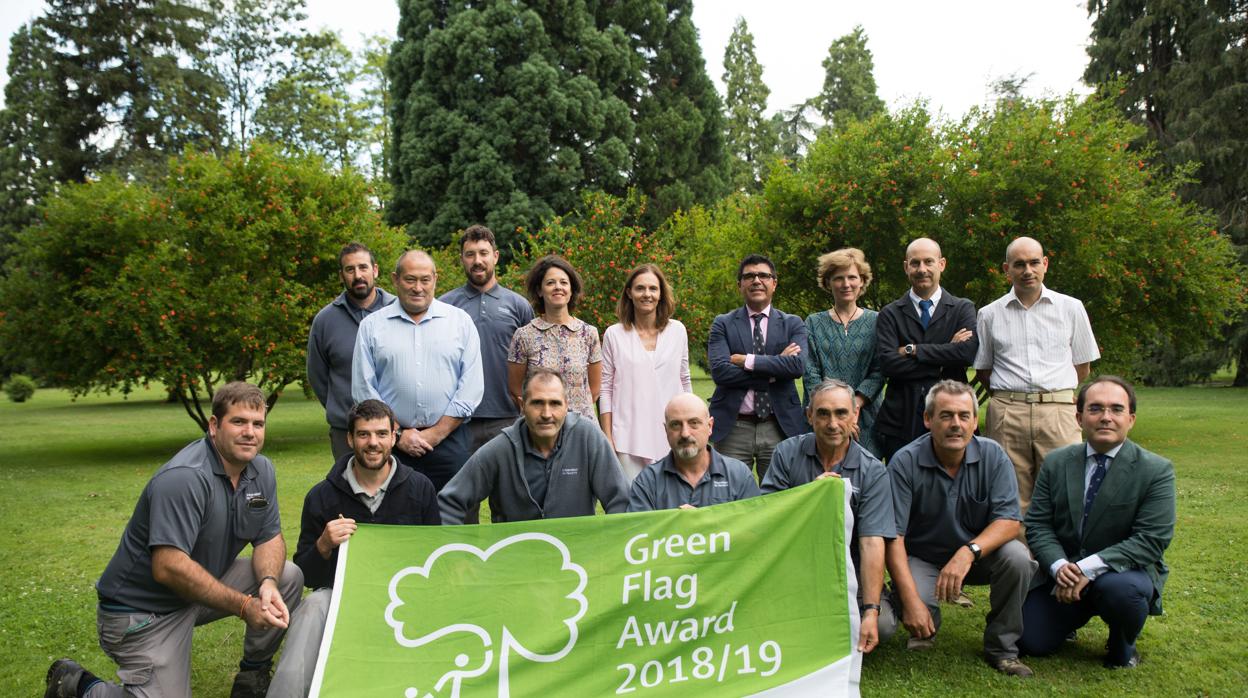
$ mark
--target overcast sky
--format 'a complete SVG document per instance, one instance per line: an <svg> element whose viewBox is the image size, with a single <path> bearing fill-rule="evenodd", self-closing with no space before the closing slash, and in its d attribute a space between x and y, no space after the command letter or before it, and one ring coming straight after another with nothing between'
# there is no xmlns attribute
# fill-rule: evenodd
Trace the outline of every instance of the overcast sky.
<svg viewBox="0 0 1248 698"><path fill-rule="evenodd" d="M989 101L988 83L1012 74L1031 76L1025 93L1061 95L1071 91L1088 93L1081 81L1090 22L1082 0L882 0L875 2L840 0L695 0L694 14L709 75L721 87L723 50L738 15L745 18L755 38L757 55L764 68L764 79L771 90L769 111L790 106L816 95L822 87L824 58L831 41L862 24L873 52L878 93L892 108L921 98L950 117L961 116L969 107ZM307 0L310 26L336 28L348 44L358 45L363 35L379 33L394 35L398 17L395 0ZM9 37L19 25L43 12L43 0L0 0L0 51L7 59ZM8 78L0 74L0 86Z"/></svg>

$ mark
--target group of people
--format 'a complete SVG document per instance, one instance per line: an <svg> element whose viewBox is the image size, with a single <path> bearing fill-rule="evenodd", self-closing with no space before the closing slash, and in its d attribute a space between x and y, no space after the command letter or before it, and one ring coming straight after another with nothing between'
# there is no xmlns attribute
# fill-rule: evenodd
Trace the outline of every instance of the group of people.
<svg viewBox="0 0 1248 698"><path fill-rule="evenodd" d="M367 247L349 243L338 257L344 292L316 314L308 339L308 378L326 412L334 466L305 497L294 562L285 560L272 463L262 455L266 400L254 385L230 382L215 393L207 432L153 474L97 587L100 646L118 665L120 685L104 681L68 658L49 667L45 696L189 695L192 627L232 614L248 624L232 696L307 696L328 612L338 549L362 523L425 525L476 523L485 500L495 522L665 509L706 507L840 476L849 482L854 523L850 553L859 577L860 651L869 652L904 625L910 650L931 647L941 624L941 602L963 602L963 584L991 585L983 648L989 664L1006 675L1031 676L1019 654L1049 655L1095 614L1110 626L1105 666L1135 667L1135 642L1149 613L1158 613L1175 506L1173 466L1127 440L1137 406L1131 384L1109 375L1083 382L1098 353L1082 303L1043 286L1048 261L1038 241L1019 237L1005 251L1010 293L979 311L939 286L946 263L935 241L912 241L903 262L912 288L878 313L858 305L872 272L861 252L850 247L821 256L817 272L834 305L803 320L771 306L778 281L775 265L761 254L741 259L736 277L744 305L714 319L707 345L714 392L709 404L692 394L686 329L675 319L672 289L657 265L641 265L628 274L618 299L618 322L603 333L573 315L584 288L575 268L559 256L542 257L527 273L524 298L497 283L499 252L491 230L472 225L460 240L465 284L437 298L438 269L428 254L414 249L401 255L392 277L396 296L377 287L380 269ZM979 401L966 376L970 366L989 397L986 437L976 435ZM272 662L284 633L287 640L275 673Z"/></svg>

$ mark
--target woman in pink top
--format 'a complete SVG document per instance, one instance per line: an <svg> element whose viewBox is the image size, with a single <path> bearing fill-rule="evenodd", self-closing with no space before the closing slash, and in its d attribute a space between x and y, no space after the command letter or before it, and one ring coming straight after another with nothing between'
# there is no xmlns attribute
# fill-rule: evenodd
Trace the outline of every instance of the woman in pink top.
<svg viewBox="0 0 1248 698"><path fill-rule="evenodd" d="M669 284L660 269L652 264L642 264L630 272L616 308L620 323L610 326L603 336L602 359L602 385L599 403L599 419L605 433L612 442L624 472L630 481L648 465L666 456L670 449L663 424L663 414L668 401L679 392L693 392L689 370L687 333L684 325L670 317L675 305Z"/></svg>

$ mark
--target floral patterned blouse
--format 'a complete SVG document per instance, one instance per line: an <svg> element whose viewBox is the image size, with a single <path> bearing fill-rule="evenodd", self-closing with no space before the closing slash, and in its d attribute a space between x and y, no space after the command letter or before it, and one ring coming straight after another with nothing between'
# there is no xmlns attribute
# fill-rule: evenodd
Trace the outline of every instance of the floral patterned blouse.
<svg viewBox="0 0 1248 698"><path fill-rule="evenodd" d="M560 372L567 387L568 408L592 419L596 419L588 378L588 365L603 361L598 331L595 327L578 319L572 318L564 326L551 323L539 316L514 332L508 356L507 362L526 365L526 373L534 367L544 367Z"/></svg>

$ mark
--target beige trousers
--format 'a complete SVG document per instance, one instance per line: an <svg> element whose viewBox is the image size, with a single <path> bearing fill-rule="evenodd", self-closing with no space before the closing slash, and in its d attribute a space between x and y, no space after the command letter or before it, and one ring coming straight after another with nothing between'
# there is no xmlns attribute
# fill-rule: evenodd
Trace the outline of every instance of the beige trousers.
<svg viewBox="0 0 1248 698"><path fill-rule="evenodd" d="M985 426L985 435L1000 443L1013 463L1018 483L1020 507L1024 515L1028 508L1035 481L1045 457L1051 451L1064 446L1081 442L1081 432L1077 423L1074 404L1054 403L1028 403L993 395L988 404Z"/></svg>

